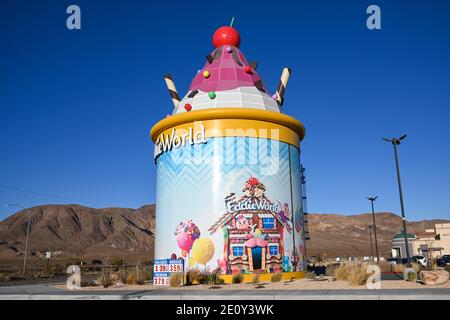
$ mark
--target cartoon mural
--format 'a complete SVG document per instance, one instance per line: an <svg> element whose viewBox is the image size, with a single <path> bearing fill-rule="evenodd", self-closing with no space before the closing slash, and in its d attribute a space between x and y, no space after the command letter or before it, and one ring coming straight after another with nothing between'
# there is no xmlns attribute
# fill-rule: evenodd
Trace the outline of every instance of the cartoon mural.
<svg viewBox="0 0 450 320"><path fill-rule="evenodd" d="M280 205L280 203L273 202L265 196L266 186L256 178L252 177L245 182L243 189L243 196L237 201L234 194L228 195L225 199L227 211L207 230L212 234L221 229L224 235L224 245L223 260L226 265L227 273L239 271L244 273L259 271L277 272L282 269L283 261L284 243L283 239L285 228L290 234L291 232L288 204Z"/></svg>

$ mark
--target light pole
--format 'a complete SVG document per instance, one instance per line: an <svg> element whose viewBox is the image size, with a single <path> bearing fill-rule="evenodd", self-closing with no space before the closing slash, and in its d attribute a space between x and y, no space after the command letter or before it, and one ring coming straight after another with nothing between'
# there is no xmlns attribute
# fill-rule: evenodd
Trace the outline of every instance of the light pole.
<svg viewBox="0 0 450 320"><path fill-rule="evenodd" d="M374 253L373 248L372 237L372 233L371 231L373 226L371 225L368 226L369 232L370 241L371 251L371 260L373 260Z"/></svg>
<svg viewBox="0 0 450 320"><path fill-rule="evenodd" d="M384 141L389 142L393 145L394 149L395 158L397 174L398 185L400 200L401 209L403 226L404 239L405 243L405 247L407 258L407 264L410 265L410 256L408 243L406 223L405 213L404 210L403 195L401 183L399 163L398 156L397 145L399 145L401 141L402 140L406 138L407 137L406 133L399 138L395 138L395 137L391 139L383 138Z"/></svg>
<svg viewBox="0 0 450 320"><path fill-rule="evenodd" d="M379 255L378 245L377 238L376 222L375 220L374 201L379 197L377 196L373 197L370 197L366 198L370 201L371 201L372 214L373 220L373 225L375 242L375 246L377 259L377 263L379 263L380 260Z"/></svg>
<svg viewBox="0 0 450 320"><path fill-rule="evenodd" d="M25 274L26 270L27 257L28 245L29 236L31 221L31 211L23 206L18 204L5 204L6 207L15 206L27 211L28 213L28 219L26 231L26 238L24 255L23 268L23 274Z"/></svg>

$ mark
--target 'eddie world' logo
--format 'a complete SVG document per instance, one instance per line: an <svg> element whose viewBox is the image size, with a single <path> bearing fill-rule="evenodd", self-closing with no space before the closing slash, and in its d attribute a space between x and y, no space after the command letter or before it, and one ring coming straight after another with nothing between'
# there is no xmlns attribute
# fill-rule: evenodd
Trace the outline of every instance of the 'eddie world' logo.
<svg viewBox="0 0 450 320"><path fill-rule="evenodd" d="M192 127L189 127L187 132L183 134L179 135L176 134L176 130L177 129L173 128L171 133L166 135L163 133L159 136L155 144L154 153L154 160L163 153L171 150L172 149L176 149L180 147L184 147L187 144L191 145L196 144L206 143L205 129L202 124L199 129L195 133Z"/></svg>
<svg viewBox="0 0 450 320"><path fill-rule="evenodd" d="M245 210L264 210L273 212L277 213L281 211L281 205L276 203L272 203L264 199L265 200L253 199L245 199L247 200L243 200L233 203L231 202L226 204L228 212L235 212Z"/></svg>

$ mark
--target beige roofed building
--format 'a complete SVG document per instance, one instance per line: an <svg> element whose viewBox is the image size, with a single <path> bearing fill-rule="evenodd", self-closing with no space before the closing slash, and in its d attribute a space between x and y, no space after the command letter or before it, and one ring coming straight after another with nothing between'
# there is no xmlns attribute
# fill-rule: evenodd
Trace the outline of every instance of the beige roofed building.
<svg viewBox="0 0 450 320"><path fill-rule="evenodd" d="M420 233L416 234L416 239L412 240L413 251L413 255L424 255L424 256L436 258L445 254L450 254L450 223L444 223L440 224L435 224L434 228L430 229L426 229L425 232Z"/></svg>

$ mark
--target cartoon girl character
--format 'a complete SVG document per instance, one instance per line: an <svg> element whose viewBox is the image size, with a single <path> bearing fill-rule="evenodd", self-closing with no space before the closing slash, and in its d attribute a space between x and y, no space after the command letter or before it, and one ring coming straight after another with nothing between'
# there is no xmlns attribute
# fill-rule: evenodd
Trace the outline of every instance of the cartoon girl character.
<svg viewBox="0 0 450 320"><path fill-rule="evenodd" d="M236 223L235 224L237 229L242 230L248 230L251 228L249 222L244 216L241 212L237 217Z"/></svg>

